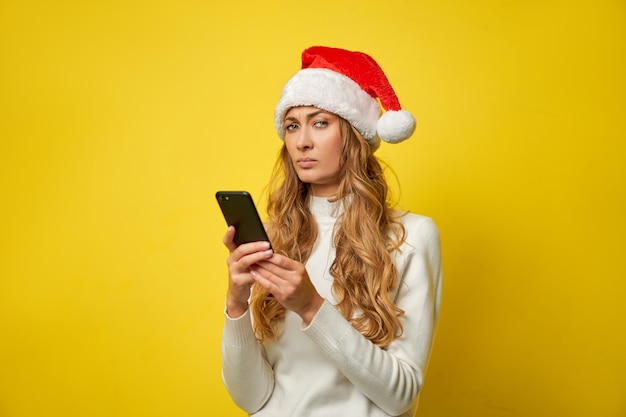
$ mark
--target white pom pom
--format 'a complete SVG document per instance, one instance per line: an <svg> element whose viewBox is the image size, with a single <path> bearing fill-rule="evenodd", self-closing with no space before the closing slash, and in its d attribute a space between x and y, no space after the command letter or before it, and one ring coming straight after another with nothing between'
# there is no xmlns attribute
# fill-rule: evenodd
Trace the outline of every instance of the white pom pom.
<svg viewBox="0 0 626 417"><path fill-rule="evenodd" d="M416 125L415 118L408 112L404 110L399 110L397 111L387 111L380 117L377 123L377 132L379 137L384 141L390 143L398 143L409 138L414 132Z"/></svg>

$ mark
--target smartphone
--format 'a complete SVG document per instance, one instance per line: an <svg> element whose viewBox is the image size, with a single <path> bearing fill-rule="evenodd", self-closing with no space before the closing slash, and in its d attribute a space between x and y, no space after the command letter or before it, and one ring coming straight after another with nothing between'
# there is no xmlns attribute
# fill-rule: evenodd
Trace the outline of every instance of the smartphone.
<svg viewBox="0 0 626 417"><path fill-rule="evenodd" d="M237 246L244 243L259 241L269 241L268 237L252 198L248 192L244 191L217 191L216 198L227 224L235 227L235 234L234 241Z"/></svg>

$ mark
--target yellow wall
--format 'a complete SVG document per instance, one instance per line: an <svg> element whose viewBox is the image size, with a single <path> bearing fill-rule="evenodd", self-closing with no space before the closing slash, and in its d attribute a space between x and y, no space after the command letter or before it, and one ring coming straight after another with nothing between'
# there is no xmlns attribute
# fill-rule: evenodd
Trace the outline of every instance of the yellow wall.
<svg viewBox="0 0 626 417"><path fill-rule="evenodd" d="M273 107L282 84L298 67L300 50L315 43L368 51L382 64L404 104L420 121L412 140L396 147L383 146L379 153L397 172L403 207L434 217L442 234L445 274L443 310L419 416L569 416L626 416L626 255L625 146L626 82L626 4L622 1L571 2L495 1L260 1L84 2L26 0L0 3L0 411L2 417L241 416L220 384L219 343L225 287L225 251L220 242L224 227L212 194L219 189L247 189L260 198L279 144L272 127Z"/></svg>

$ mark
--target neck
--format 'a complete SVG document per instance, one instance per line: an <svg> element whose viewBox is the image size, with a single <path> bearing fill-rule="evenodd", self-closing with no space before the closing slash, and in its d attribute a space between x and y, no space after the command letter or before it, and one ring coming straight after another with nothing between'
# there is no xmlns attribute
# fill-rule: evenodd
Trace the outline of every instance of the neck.
<svg viewBox="0 0 626 417"><path fill-rule="evenodd" d="M310 184L309 185L309 194L314 197L324 197L328 198L336 196L338 191L338 185Z"/></svg>

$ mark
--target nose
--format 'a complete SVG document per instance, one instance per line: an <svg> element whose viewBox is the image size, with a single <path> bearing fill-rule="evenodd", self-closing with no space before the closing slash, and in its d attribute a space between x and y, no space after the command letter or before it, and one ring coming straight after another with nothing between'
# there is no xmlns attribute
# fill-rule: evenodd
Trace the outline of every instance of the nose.
<svg viewBox="0 0 626 417"><path fill-rule="evenodd" d="M296 141L296 146L298 150L302 151L307 150L313 148L313 143L310 130L306 127L301 127Z"/></svg>

